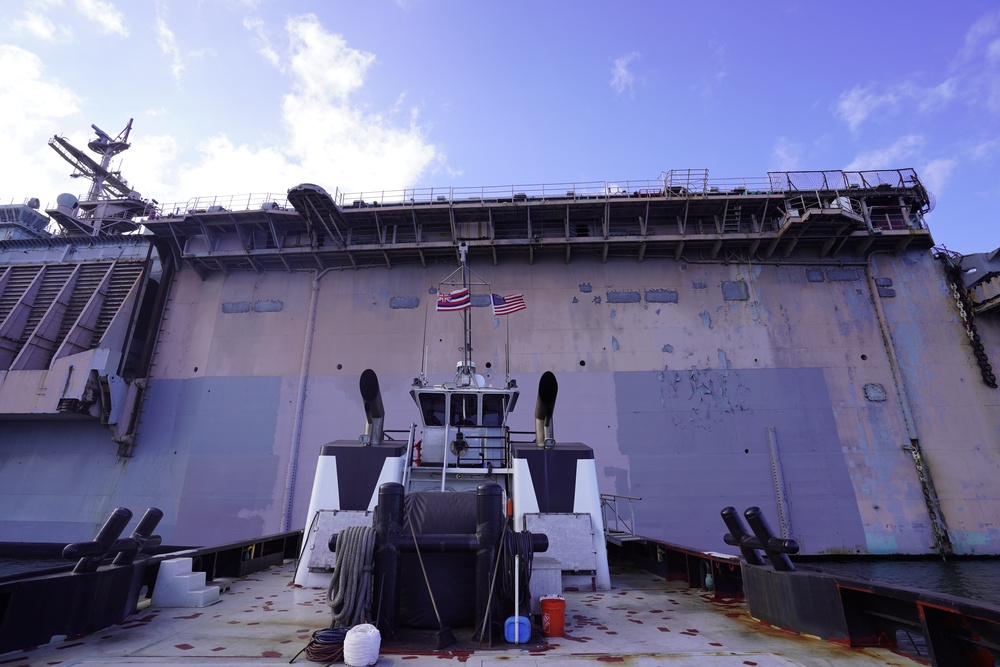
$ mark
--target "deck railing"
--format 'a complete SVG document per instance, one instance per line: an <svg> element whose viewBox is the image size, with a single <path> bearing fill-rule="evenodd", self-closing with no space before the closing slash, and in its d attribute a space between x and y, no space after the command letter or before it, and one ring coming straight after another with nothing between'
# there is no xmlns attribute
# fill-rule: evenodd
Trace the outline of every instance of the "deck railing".
<svg viewBox="0 0 1000 667"><path fill-rule="evenodd" d="M448 204L565 200L570 201L659 197L672 198L788 195L812 191L848 191L888 189L916 189L925 194L914 169L892 169L868 171L814 171L772 172L760 177L710 178L707 169L683 169L663 172L659 178L485 186L461 186L366 190L353 192L333 191L330 196L339 207L346 208ZM194 197L186 201L158 205L156 216L173 216L204 212L231 212L253 210L292 210L284 193L250 193L234 195Z"/></svg>

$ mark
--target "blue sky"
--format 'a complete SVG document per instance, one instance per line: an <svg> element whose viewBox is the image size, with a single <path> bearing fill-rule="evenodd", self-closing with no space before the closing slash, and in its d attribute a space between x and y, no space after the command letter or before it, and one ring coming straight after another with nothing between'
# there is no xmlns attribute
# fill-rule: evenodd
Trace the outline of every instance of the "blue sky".
<svg viewBox="0 0 1000 667"><path fill-rule="evenodd" d="M46 141L56 133L85 144L93 122L114 136L133 116L132 149L123 155L122 172L142 195L170 203L198 196L285 191L299 182L314 182L331 191L657 179L667 169L707 168L713 177L761 177L771 170L914 168L938 202L928 219L936 242L966 254L1000 247L1000 6L986 0L886 2L525 2L483 3L442 0L339 2L204 0L197 2L86 0L12 0L0 7L0 105L6 155L0 166L0 200L19 202L30 196L51 203L59 192L84 190Z"/></svg>

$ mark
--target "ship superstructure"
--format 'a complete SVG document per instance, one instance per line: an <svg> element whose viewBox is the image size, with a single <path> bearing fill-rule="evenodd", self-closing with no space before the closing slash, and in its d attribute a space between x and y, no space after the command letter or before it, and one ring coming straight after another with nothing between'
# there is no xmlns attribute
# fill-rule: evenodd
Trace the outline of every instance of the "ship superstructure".
<svg viewBox="0 0 1000 667"><path fill-rule="evenodd" d="M965 258L940 261L924 219L932 201L913 169L774 173L755 179L718 179L701 170L674 170L650 180L347 193L303 183L282 194L216 197L130 209L132 234L116 223L87 224L100 234L75 237L55 213L60 235L0 241L0 348L8 350L0 388L4 436L0 445L0 535L11 541L86 539L114 505L162 507L164 541L178 543L220 542L305 526L319 451L364 409L357 381L364 369L377 369L387 415L418 414L412 401L429 408L437 385L483 379L478 403L445 408L445 420L474 415L479 424L460 428L468 450L454 444L458 423L439 436L421 410L414 435L423 455L461 466L491 436L492 401L508 401L506 428L534 431L532 411L508 412L514 400L505 378L533 388L548 370L560 378L560 440L585 442L593 448L600 491L635 498L635 532L692 547L727 551L717 524L720 507L759 505L808 554L1000 553L996 471L1000 463L999 402L986 368L1000 343L995 313L993 257L983 255L974 284ZM470 300L478 322L476 372L456 368L454 351L466 344L441 317L426 317L440 277L456 266L463 244L485 282L522 295L530 307L516 318L492 318L486 294ZM139 268L131 284L125 266Z"/></svg>

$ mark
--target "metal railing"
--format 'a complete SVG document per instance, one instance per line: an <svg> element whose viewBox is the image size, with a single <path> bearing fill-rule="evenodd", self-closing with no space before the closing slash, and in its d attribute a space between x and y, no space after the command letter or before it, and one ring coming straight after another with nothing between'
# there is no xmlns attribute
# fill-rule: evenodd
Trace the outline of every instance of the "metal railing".
<svg viewBox="0 0 1000 667"><path fill-rule="evenodd" d="M192 198L184 202L167 203L158 205L154 217L174 217L197 213L212 212L234 212L254 210L293 210L288 202L285 194L269 193L248 193L244 194L217 196L201 196Z"/></svg>
<svg viewBox="0 0 1000 667"><path fill-rule="evenodd" d="M640 539L635 533L635 521L633 501L641 501L643 498L622 495L601 493L600 497L604 527L605 539L618 542ZM626 501L628 518L623 517L619 509L619 501Z"/></svg>
<svg viewBox="0 0 1000 667"><path fill-rule="evenodd" d="M707 169L681 169L663 172L658 179L638 179L458 187L427 187L340 192L338 188L329 196L341 208L356 208L470 203L605 200L654 197L679 198L726 196L788 195L811 191L848 191L853 196L858 190L913 189L926 195L914 169L892 169L869 171L819 171L773 172L758 177L710 178ZM184 202L157 205L156 215L166 217L208 212L232 212L252 210L292 210L285 194L269 193L251 193L235 195L194 197Z"/></svg>

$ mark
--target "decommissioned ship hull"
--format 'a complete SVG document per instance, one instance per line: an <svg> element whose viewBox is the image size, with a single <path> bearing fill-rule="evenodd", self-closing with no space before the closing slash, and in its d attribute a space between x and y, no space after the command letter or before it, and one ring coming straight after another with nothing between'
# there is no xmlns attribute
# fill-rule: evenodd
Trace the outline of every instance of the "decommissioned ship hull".
<svg viewBox="0 0 1000 667"><path fill-rule="evenodd" d="M1000 348L1000 331L988 300L989 280L968 292L937 254L922 215L928 198L911 169L890 171L773 173L758 182L712 180L698 171L620 187L602 183L482 190L413 191L345 196L302 184L286 196L200 201L145 210L145 235L42 236L0 243L0 335L6 337L0 381L0 541L88 540L114 506L163 509L159 532L170 544L216 544L304 527L317 458L324 443L362 431L358 377L366 367L378 371L389 429L418 421L406 392L423 368L431 381L449 379L461 340L450 314L434 312L436 280L457 266L456 247L463 242L489 290L473 296L474 358L486 379L500 385L508 374L529 389L549 370L561 383L555 438L593 446L601 492L635 497L635 534L695 548L727 552L720 508L760 506L783 535L796 538L803 554L1000 554L1000 414L987 356ZM488 291L524 294L527 310L496 319ZM511 415L514 429L533 431L530 409Z"/></svg>

